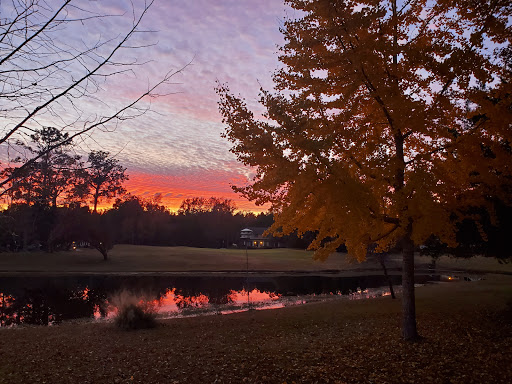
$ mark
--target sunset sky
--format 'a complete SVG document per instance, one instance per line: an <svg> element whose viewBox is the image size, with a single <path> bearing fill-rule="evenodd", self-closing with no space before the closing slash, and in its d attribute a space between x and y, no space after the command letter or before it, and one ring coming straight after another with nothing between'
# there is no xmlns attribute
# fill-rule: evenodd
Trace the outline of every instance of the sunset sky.
<svg viewBox="0 0 512 384"><path fill-rule="evenodd" d="M145 101L139 106L150 110L137 118L126 120L116 127L110 126L75 140L76 150L84 159L91 150L104 150L114 155L127 170L130 180L125 184L129 192L147 199L160 196L164 205L175 210L184 199L191 197L220 197L233 199L240 210L265 211L266 207L257 207L234 193L230 185L246 185L253 171L236 162L235 155L229 152L230 144L220 136L224 129L217 104L216 83L227 84L233 93L242 95L252 110L262 112L257 102L260 87L272 89L272 74L279 66L277 51L283 40L279 29L292 11L279 0L156 0L150 7L139 28L143 33L136 33L128 43L131 48L119 50L112 59L117 62L136 62L133 72L97 78L100 88L91 98L80 97L75 99L80 111L73 111L74 106L58 106L52 111L37 114L37 120L29 122L16 138L30 144L29 134L43 126L53 126L71 132L79 130L86 124L113 113L131 102L170 72L179 72L166 84L156 91L162 96ZM65 10L67 21L88 17L85 22L77 21L66 24L53 32L52 43L71 50L84 51L97 44L107 42L107 49L100 48L98 53L104 57L110 53L109 49L125 36L144 9L144 0L73 1ZM0 146L0 164L9 164L20 152L20 147L4 145ZM87 65L66 68L65 73L80 79L80 70L96 66L94 55ZM7 18L16 16L11 3L0 3L0 15ZM0 118L4 133L22 119L19 115L7 121ZM47 87L64 86L65 82L48 77ZM63 1L51 0L46 3L58 10ZM33 59L24 62L22 57L17 65L33 66ZM21 110L35 107L20 105ZM108 15L99 18L90 15ZM109 67L116 72L118 67Z"/></svg>
<svg viewBox="0 0 512 384"><path fill-rule="evenodd" d="M244 96L249 104L257 108L257 99L260 86L272 88L271 74L278 67L277 48L283 41L279 28L287 14L283 2L275 0L220 0L176 0L170 1L156 0L143 21L143 28L155 30L143 41L157 44L138 51L138 59L152 60L137 73L137 78L121 78L109 88L109 94L120 100L135 95L168 71L178 69L190 63L182 72L173 78L175 84L165 87L161 92L172 94L153 100L150 112L135 120L126 121L112 133L97 132L93 137L94 142L87 144L92 149L101 149L114 153L127 170L131 180L125 185L131 193L147 198L160 194L163 203L171 208L177 208L183 199L195 196L232 198L240 209L258 211L264 210L234 194L230 188L231 184L244 185L252 171L236 162L234 155L229 152L230 144L220 136L224 128L217 106L218 97L215 92L216 81L227 83L233 92ZM131 12L129 2L110 0L104 3L105 11L111 13ZM111 19L111 30L126 27L121 20Z"/></svg>

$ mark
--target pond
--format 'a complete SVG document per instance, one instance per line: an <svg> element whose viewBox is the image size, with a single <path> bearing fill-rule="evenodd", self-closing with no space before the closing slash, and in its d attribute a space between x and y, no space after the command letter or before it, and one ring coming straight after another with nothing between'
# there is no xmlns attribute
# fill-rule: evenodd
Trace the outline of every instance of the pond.
<svg viewBox="0 0 512 384"><path fill-rule="evenodd" d="M155 310L158 318L193 316L205 314L223 314L252 309L266 309L301 304L313 301L335 299L359 299L390 295L385 276L376 275L348 277L304 275L294 276L234 276L229 274L217 275L123 275L107 276L101 275L44 277L40 276L20 277L2 277L0 281L0 328L22 324L51 325L74 319L88 319L94 321L110 320L115 315L118 306L131 301L143 301ZM416 282L420 284L430 281L439 281L443 278L438 275L421 275L416 277ZM400 285L401 276L391 276L394 285Z"/></svg>

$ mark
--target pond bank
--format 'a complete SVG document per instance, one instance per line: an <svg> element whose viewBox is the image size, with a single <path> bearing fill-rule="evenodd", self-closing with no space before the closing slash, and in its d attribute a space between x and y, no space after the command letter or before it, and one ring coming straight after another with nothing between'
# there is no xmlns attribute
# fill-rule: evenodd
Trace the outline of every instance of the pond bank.
<svg viewBox="0 0 512 384"><path fill-rule="evenodd" d="M110 324L68 324L51 327L27 327L0 330L0 383L212 383L216 381L223 383L315 383L337 382L342 383L408 383L412 382L431 383L447 382L462 383L512 383L512 368L509 363L509 354L512 347L510 312L507 301L512 300L512 278L508 276L489 276L484 280L472 283L461 282L424 286L417 289L418 327L425 340L416 344L402 343L399 336L400 301L388 298L342 303L320 303L267 311L256 311L219 316L165 320L157 329L132 332L119 331Z"/></svg>

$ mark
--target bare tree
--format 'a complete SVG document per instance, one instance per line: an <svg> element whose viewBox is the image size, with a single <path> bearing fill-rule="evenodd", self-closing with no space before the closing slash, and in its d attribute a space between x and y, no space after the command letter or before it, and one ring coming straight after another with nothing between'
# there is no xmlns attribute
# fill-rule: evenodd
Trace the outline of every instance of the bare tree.
<svg viewBox="0 0 512 384"><path fill-rule="evenodd" d="M143 115L149 108L148 104L140 105L143 100L159 96L157 88L170 83L170 79L184 69L171 70L130 100L118 105L105 99L105 94L114 77L133 74L146 63L135 58L137 51L151 47L146 38L148 30L143 30L141 23L154 1L132 2L132 13L112 15L101 10L101 2L73 0L48 1L40 0L12 0L0 2L0 150L5 154L21 150L15 144L27 139L39 128L50 125L67 134L64 141L54 143L47 151L53 150L81 135L90 135L94 129L115 130L120 122ZM45 153L40 154L18 165L16 171L0 179L0 197L9 191L10 181L20 175ZM115 28L109 28L107 21L117 23ZM127 28L124 32L118 32L118 24Z"/></svg>

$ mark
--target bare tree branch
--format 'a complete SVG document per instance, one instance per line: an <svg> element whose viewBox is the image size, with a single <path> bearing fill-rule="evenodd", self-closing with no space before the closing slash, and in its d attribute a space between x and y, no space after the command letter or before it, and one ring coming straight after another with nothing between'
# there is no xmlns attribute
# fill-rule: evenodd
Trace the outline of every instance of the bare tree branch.
<svg viewBox="0 0 512 384"><path fill-rule="evenodd" d="M19 1L15 0L10 3L0 3L1 18L0 23L0 101L0 148L5 145L7 150L15 148L17 143L41 127L52 125L69 134L69 141L83 135L87 138L97 127L112 131L120 122L144 115L151 105L140 106L141 101L158 97L170 93L156 89L173 83L169 80L184 70L190 63L176 70L171 70L128 102L115 108L101 96L108 79L121 75L135 75L135 69L148 64L150 60L139 60L122 53L152 47L156 43L134 40L137 34L152 32L139 27L154 1L144 1L140 7L132 1L132 12L113 15L93 10L97 4L91 3L76 5L74 0L62 0L62 4L54 8L47 2L40 0ZM125 23L126 16L131 21L123 34L115 29L114 36L105 36L101 34L92 41L88 37L87 31L94 29L96 21L111 18ZM0 178L0 197L7 193L14 178L45 154L41 153L33 158L27 158L8 177ZM87 103L99 104L104 113L91 113ZM66 142L58 142L48 148L48 152L57 149ZM81 28L85 33L76 38L75 27ZM92 9L85 9L90 4Z"/></svg>

